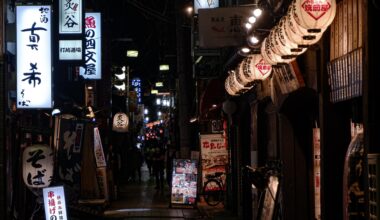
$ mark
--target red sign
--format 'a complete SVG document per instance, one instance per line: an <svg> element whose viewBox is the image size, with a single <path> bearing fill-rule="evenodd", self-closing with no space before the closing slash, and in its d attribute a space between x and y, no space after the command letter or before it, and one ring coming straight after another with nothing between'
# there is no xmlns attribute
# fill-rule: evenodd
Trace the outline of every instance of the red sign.
<svg viewBox="0 0 380 220"><path fill-rule="evenodd" d="M331 4L328 2L324 0L307 0L302 4L302 8L312 17L316 20L318 20L331 8Z"/></svg>
<svg viewBox="0 0 380 220"><path fill-rule="evenodd" d="M255 65L256 67L263 76L267 74L271 69L272 68L271 65L268 64L262 59Z"/></svg>

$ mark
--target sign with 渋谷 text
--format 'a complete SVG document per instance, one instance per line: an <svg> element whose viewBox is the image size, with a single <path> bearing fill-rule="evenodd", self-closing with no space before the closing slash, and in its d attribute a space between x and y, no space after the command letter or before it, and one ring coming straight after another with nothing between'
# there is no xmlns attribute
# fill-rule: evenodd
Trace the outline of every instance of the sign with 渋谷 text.
<svg viewBox="0 0 380 220"><path fill-rule="evenodd" d="M24 6L16 6L16 17L17 21L16 25L17 43L16 41L17 49L17 108L31 109L42 108L52 108L52 92L51 81L52 73L51 48L52 44L51 39L51 5L26 5Z"/></svg>
<svg viewBox="0 0 380 220"><path fill-rule="evenodd" d="M80 68L80 74L83 78L88 79L101 79L101 13L85 13L85 39L86 37L85 44L85 62L84 66Z"/></svg>
<svg viewBox="0 0 380 220"><path fill-rule="evenodd" d="M43 195L44 205L45 215L46 219L51 220L55 219L58 220L67 220L67 214L65 196L64 190L63 186L57 186L55 187L51 187L43 188Z"/></svg>
<svg viewBox="0 0 380 220"><path fill-rule="evenodd" d="M81 34L83 25L82 22L82 0L59 0L59 34Z"/></svg>
<svg viewBox="0 0 380 220"><path fill-rule="evenodd" d="M82 44L82 40L59 40L59 60L82 60L82 49L83 51Z"/></svg>

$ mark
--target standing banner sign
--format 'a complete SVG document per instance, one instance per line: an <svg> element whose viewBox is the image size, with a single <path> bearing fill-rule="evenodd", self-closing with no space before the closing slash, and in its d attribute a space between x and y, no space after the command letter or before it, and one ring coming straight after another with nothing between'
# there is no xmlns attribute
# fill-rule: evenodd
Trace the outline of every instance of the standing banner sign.
<svg viewBox="0 0 380 220"><path fill-rule="evenodd" d="M86 124L82 121L77 120L72 118L68 119L63 116L56 117L55 126L55 135L54 133L55 146L57 154L57 176L59 177L59 181L65 186L67 195L71 199L75 198L76 200L79 195L81 182L81 174L83 163L82 165L83 151L84 137Z"/></svg>
<svg viewBox="0 0 380 220"><path fill-rule="evenodd" d="M99 130L96 126L94 129L94 151L97 167L106 167L106 162L104 153L101 141L101 138L99 132Z"/></svg>
<svg viewBox="0 0 380 220"><path fill-rule="evenodd" d="M172 179L171 198L171 204L194 205L196 201L197 191L197 182L198 164L198 160L180 159L173 159L172 163L173 163Z"/></svg>
<svg viewBox="0 0 380 220"><path fill-rule="evenodd" d="M219 173L223 173L227 172L225 168L228 163L228 155L227 146L223 134L204 134L200 136L200 141L202 168L202 187L207 180L206 176L210 174L213 175L217 172ZM223 179L223 184L225 187L225 179Z"/></svg>
<svg viewBox="0 0 380 220"><path fill-rule="evenodd" d="M52 108L52 56L51 52L52 48L51 33L51 5L26 5L24 6L16 6L16 14L17 24L16 22L17 46L17 108L28 109Z"/></svg>
<svg viewBox="0 0 380 220"><path fill-rule="evenodd" d="M50 220L68 220L67 216L66 203L64 190L63 186L58 186L54 187L51 187L43 188L43 197L44 201L45 219Z"/></svg>

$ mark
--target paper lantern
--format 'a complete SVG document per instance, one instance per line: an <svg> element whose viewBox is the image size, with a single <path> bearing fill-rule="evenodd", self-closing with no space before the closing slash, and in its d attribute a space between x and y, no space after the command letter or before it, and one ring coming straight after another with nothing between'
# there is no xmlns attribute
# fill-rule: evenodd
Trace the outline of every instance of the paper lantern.
<svg viewBox="0 0 380 220"><path fill-rule="evenodd" d="M291 12L297 24L306 29L310 32L322 32L322 30L327 28L332 22L335 16L336 12L336 0L294 0L294 8Z"/></svg>
<svg viewBox="0 0 380 220"><path fill-rule="evenodd" d="M232 96L237 96L237 92L233 90L232 89L230 85L230 79L228 76L225 81L225 88L228 94Z"/></svg>
<svg viewBox="0 0 380 220"><path fill-rule="evenodd" d="M264 80L269 77L272 71L272 66L264 60L263 56L260 54L252 54L254 55L250 55L241 62L238 74L237 74L239 79L240 78L244 83L248 84L253 82L257 80Z"/></svg>
<svg viewBox="0 0 380 220"><path fill-rule="evenodd" d="M48 146L42 145L33 145L24 149L22 160L23 162L23 178L24 182L28 187L33 188L41 188L49 186L52 180L54 167L53 153L52 149Z"/></svg>
<svg viewBox="0 0 380 220"><path fill-rule="evenodd" d="M113 119L113 125L112 130L118 132L128 132L129 120L128 116L124 113L123 112L119 112L117 113L116 113Z"/></svg>
<svg viewBox="0 0 380 220"><path fill-rule="evenodd" d="M238 81L236 72L234 70L230 70L232 71L229 71L229 75L226 79L225 84L225 88L228 94L233 95L231 96L236 96L244 93L251 89L254 86L246 86Z"/></svg>
<svg viewBox="0 0 380 220"><path fill-rule="evenodd" d="M288 63L294 60L296 58L288 59L284 59L279 55L274 52L274 44L270 42L272 37L273 32L271 32L268 36L268 37L264 39L263 44L261 48L261 54L262 54L265 61L272 65L275 65L284 63Z"/></svg>
<svg viewBox="0 0 380 220"><path fill-rule="evenodd" d="M321 29L321 32L315 33L311 33L306 29L299 25L295 20L294 15L295 7L295 3L294 3L290 5L287 16L286 17L286 23L285 21L283 25L284 25L283 29L284 29L286 34L290 41L300 46L301 47L306 47L313 44L317 43L320 39L322 37L323 33L326 29L326 28Z"/></svg>
<svg viewBox="0 0 380 220"><path fill-rule="evenodd" d="M277 54L281 55L283 57L287 57L291 58L300 55L306 51L307 50L305 47L303 48L298 47L298 44L295 43L290 40L286 33L285 26L287 22L288 18L288 16L284 16L279 22L277 26L276 26L274 39L275 49L277 50Z"/></svg>

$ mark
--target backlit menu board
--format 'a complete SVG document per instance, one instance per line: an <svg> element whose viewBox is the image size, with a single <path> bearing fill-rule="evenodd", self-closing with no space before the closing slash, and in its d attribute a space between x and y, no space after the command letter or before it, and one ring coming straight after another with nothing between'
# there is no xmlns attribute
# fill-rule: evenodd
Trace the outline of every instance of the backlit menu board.
<svg viewBox="0 0 380 220"><path fill-rule="evenodd" d="M198 160L180 159L173 159L173 166L171 196L171 203L174 204L192 205L196 203L197 189L197 184L198 164Z"/></svg>

